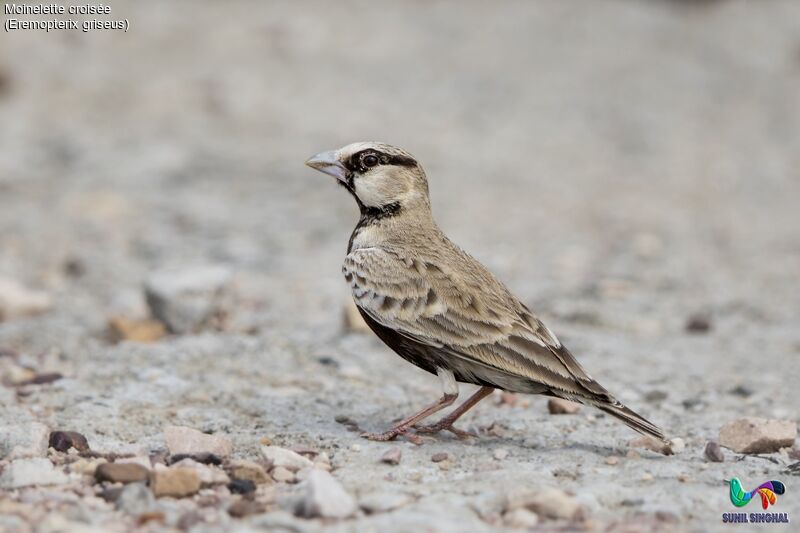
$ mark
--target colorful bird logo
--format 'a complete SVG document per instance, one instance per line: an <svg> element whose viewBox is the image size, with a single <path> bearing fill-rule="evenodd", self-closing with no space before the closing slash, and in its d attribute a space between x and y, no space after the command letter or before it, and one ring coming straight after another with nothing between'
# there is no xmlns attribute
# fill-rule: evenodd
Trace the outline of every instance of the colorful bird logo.
<svg viewBox="0 0 800 533"><path fill-rule="evenodd" d="M765 482L752 491L748 492L744 491L741 483L738 478L734 478L729 481L730 487L730 498L732 503L737 507L742 507L748 504L757 492L761 497L763 510L766 510L770 504L775 504L778 495L784 494L786 489L782 482L774 480Z"/></svg>

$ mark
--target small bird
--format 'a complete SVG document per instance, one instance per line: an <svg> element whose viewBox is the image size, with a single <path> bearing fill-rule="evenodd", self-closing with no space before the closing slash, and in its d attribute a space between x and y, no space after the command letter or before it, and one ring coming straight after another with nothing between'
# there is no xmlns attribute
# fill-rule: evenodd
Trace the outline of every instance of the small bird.
<svg viewBox="0 0 800 533"><path fill-rule="evenodd" d="M518 393L541 394L591 405L620 419L636 431L666 442L663 431L622 404L589 375L547 326L484 267L450 240L437 225L432 215L426 174L416 159L404 150L379 142L361 142L318 154L306 161L307 166L332 176L353 196L360 210L360 218L350 238L342 270L359 311L371 330L388 346L407 361L441 378L442 398L384 431L361 435L371 440L388 441L400 436L420 444L419 434L449 431L462 438L472 435L453 426L457 419L496 389ZM420 426L422 420L454 403L458 395L458 382L480 385L481 389L435 424Z"/></svg>

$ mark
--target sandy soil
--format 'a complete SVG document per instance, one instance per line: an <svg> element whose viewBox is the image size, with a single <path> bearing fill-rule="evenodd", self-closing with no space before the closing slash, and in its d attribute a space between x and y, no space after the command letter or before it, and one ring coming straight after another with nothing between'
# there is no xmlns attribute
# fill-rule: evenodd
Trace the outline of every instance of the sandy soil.
<svg viewBox="0 0 800 533"><path fill-rule="evenodd" d="M131 20L130 32L5 32L0 60L0 275L49 294L55 304L46 314L0 322L0 348L16 351L13 365L64 374L55 384L25 387L0 386L0 427L36 422L84 434L94 451L142 454L164 449L163 427L177 423L230 437L236 458L258 459L261 438L288 448L308 447L330 454L334 475L358 501L373 493L409 494L410 500L395 511L333 521L296 519L280 509L234 519L222 509L196 530L278 527L300 530L476 530L498 528L503 498L511 489L557 487L572 493L585 510L584 529L726 530L720 514L732 511L725 480L737 476L750 485L782 478L790 488L774 507L800 521L800 503L783 453L752 457L726 451L726 463L711 463L702 454L723 423L747 415L798 421L800 401L792 386L800 382L800 213L800 4L796 2L552 2L464 3L268 2L114 2L113 11ZM439 395L437 381L393 355L370 335L344 331L341 317L348 295L339 267L357 212L351 198L301 163L319 151L370 138L405 147L426 163L436 217L451 237L492 269L549 324L597 379L628 404L686 441L686 451L670 458L627 446L635 433L587 408L572 416L550 416L544 398L520 397L514 406L487 399L464 423L481 437L464 442L443 435L419 447L399 441L404 456L397 467L378 462L389 445L364 441L336 416L374 431ZM143 283L157 269L223 264L235 273L237 301L223 327L146 344L109 342L106 323L113 315L144 316ZM107 504L63 497L68 491L37 487L0 493L0 501L24 502L24 519L7 518L6 527L134 527L135 521ZM173 527L194 502L162 500L166 517L143 527ZM688 333L686 323L694 315L709 317L709 332ZM450 455L445 464L430 461L440 451ZM539 528L571 527L540 519Z"/></svg>

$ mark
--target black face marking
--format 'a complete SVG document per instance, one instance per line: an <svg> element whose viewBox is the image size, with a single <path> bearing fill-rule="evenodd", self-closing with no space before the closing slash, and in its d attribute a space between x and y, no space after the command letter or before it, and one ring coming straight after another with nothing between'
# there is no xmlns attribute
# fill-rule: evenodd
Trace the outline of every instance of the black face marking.
<svg viewBox="0 0 800 533"><path fill-rule="evenodd" d="M372 224L382 219L390 217L395 215L401 211L401 206L397 201L380 207L367 207L353 194L359 207L361 215L359 220L350 237L347 249L347 253L352 252L352 245L355 238L363 228Z"/></svg>
<svg viewBox="0 0 800 533"><path fill-rule="evenodd" d="M366 149L352 155L348 160L344 162L345 167L352 173L365 173L371 168L380 165L394 165L408 167L413 167L417 166L417 162L413 158L396 154L388 154L375 149Z"/></svg>

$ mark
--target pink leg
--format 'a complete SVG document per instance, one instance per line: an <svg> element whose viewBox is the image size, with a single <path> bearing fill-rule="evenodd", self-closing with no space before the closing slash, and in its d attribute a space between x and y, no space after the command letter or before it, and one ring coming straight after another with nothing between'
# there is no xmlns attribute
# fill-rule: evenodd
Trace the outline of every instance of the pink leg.
<svg viewBox="0 0 800 533"><path fill-rule="evenodd" d="M397 436L404 435L407 439L415 444L421 444L422 442L420 438L412 434L407 433L410 428L415 424L446 407L452 405L457 398L457 394L444 394L439 400L415 414L404 419L387 431L382 433L363 433L361 436L370 440L383 441L389 441L395 439Z"/></svg>
<svg viewBox="0 0 800 533"><path fill-rule="evenodd" d="M453 427L454 422L470 409L483 399L491 394L495 389L491 387L483 386L462 404L449 414L438 422L430 425L415 428L418 433L436 433L444 430L452 432L460 438L477 436L473 434Z"/></svg>

